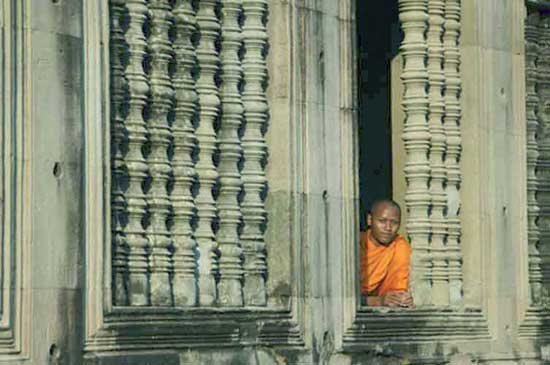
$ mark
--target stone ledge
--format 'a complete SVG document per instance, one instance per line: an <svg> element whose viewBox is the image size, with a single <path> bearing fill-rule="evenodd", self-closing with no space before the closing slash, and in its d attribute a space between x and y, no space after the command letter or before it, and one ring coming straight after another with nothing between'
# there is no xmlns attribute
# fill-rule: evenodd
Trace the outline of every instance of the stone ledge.
<svg viewBox="0 0 550 365"><path fill-rule="evenodd" d="M431 342L436 340L441 342L463 340L473 341L490 339L487 321L480 308L459 311L452 308L428 308L424 307L420 309L406 310L384 310L369 308L363 308L358 311L354 322L344 336L344 348L351 351L363 349L367 344L386 343L416 343Z"/></svg>
<svg viewBox="0 0 550 365"><path fill-rule="evenodd" d="M179 365L180 361L179 354L175 353L166 353L152 354L136 354L130 355L126 354L106 355L97 355L91 356L85 359L85 365Z"/></svg>
<svg viewBox="0 0 550 365"><path fill-rule="evenodd" d="M542 339L550 339L550 308L538 307L531 307L527 309L527 310L523 321L518 329L518 336L523 339L535 339L533 338Z"/></svg>
<svg viewBox="0 0 550 365"><path fill-rule="evenodd" d="M93 335L89 337L85 344L85 352L137 351L146 350L165 350L187 348L191 347L257 345L304 346L304 341L299 326L292 318L291 313L287 311L261 310L236 310L225 312L222 308L212 309L196 308L190 311L162 308L118 308L115 312L106 314L102 328Z"/></svg>

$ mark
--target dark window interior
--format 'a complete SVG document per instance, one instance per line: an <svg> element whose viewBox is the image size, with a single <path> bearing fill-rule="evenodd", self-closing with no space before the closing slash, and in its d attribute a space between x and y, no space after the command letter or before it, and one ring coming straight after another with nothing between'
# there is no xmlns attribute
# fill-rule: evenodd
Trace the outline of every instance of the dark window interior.
<svg viewBox="0 0 550 365"><path fill-rule="evenodd" d="M372 202L378 198L392 198L391 97L390 86L391 80L390 63L397 53L402 36L398 20L398 1L362 0L357 2L358 79L359 127L359 174L361 230L366 229L366 214Z"/></svg>

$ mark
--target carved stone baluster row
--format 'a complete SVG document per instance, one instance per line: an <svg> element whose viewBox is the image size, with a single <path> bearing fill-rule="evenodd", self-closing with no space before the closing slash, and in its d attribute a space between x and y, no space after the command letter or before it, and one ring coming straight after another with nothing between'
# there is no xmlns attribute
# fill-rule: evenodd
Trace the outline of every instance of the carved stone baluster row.
<svg viewBox="0 0 550 365"><path fill-rule="evenodd" d="M150 216L147 234L151 245L150 270L151 304L157 306L167 306L172 305L170 279L172 268L171 250L172 242L167 227L167 222L171 209L171 204L168 194L167 187L171 169L168 153L170 142L171 132L168 121L168 114L172 108L174 92L168 71L168 67L172 57L172 49L168 34L171 23L171 9L169 0L150 0L149 5L151 20L151 34L148 40L151 57L151 66L150 77L151 93L150 114L148 122L148 131L150 143L150 151L147 157L150 177L150 186L147 197Z"/></svg>
<svg viewBox="0 0 550 365"><path fill-rule="evenodd" d="M267 272L263 235L266 216L264 204L266 143L263 135L267 121L268 109L265 87L267 76L266 58L267 36L265 24L267 0L112 0L110 4L111 105L112 173L113 303L118 306L210 306L216 304L227 306L261 306L266 304L265 280ZM219 177L219 193L216 201L214 191ZM219 166L214 162L219 147ZM219 230L213 229L219 217ZM219 122L219 137L214 127Z"/></svg>
<svg viewBox="0 0 550 365"><path fill-rule="evenodd" d="M443 125L443 117L445 110L445 105L443 97L444 76L443 67L443 44L442 40L445 6L445 0L429 0L428 6L429 18L429 25L427 34L428 56L429 102L429 123L431 138L430 158L431 172L430 190L431 196L431 222L432 228L431 245L432 263L433 267L431 275L432 285L433 304L440 305L449 305L449 283L445 244L447 225L445 216L446 206L446 196L444 188L446 181L446 168L444 162L444 155L446 151L446 137Z"/></svg>
<svg viewBox="0 0 550 365"><path fill-rule="evenodd" d="M540 264L540 258L537 246L539 238L539 233L537 221L539 214L539 210L536 197L538 181L536 174L537 162L539 156L537 140L537 131L539 125L537 115L537 108L539 100L536 89L537 75L538 39L538 30L539 16L536 11L527 18L525 26L525 36L526 44L525 48L526 58L526 115L527 123L526 127L527 141L527 191L528 213L528 240L529 262L530 299L533 304L540 302L540 297L542 285L542 276Z"/></svg>
<svg viewBox="0 0 550 365"><path fill-rule="evenodd" d="M462 299L462 255L460 245L461 228L460 217L460 198L459 189L461 181L461 175L459 162L461 151L461 135L460 130L461 108L460 99L461 89L460 66L460 53L459 48L461 5L460 0L445 0L445 31L443 39L444 43L445 107L444 125L447 139L447 149L445 162L447 169L447 184L446 188L447 202L448 235L446 251L448 262L448 269L450 292L450 305L459 305Z"/></svg>
<svg viewBox="0 0 550 365"><path fill-rule="evenodd" d="M198 244L199 256L199 300L201 305L213 305L217 298L217 291L215 278L217 270L216 243L212 225L217 216L216 206L212 191L219 175L213 161L217 141L214 124L219 115L220 100L218 88L215 81L219 68L219 55L215 45L219 37L220 23L215 11L220 0L200 0L197 15L197 22L200 35L200 41L197 51L198 62L200 70L200 76L197 83L197 90L199 97L199 123L196 133L199 149L199 160L195 167L199 178L199 191L196 201L199 220L195 235Z"/></svg>
<svg viewBox="0 0 550 365"><path fill-rule="evenodd" d="M537 114L539 123L538 143L539 149L539 159L537 171L537 178L539 185L537 192L537 200L540 211L539 224L540 239L537 246L541 260L540 263L542 278L541 304L546 305L550 305L550 106L550 16L542 13L538 28L539 34L539 49L537 67L537 86L539 103L538 104Z"/></svg>
<svg viewBox="0 0 550 365"><path fill-rule="evenodd" d="M243 68L245 84L243 94L245 125L245 131L242 140L244 163L242 174L245 195L241 206L244 224L241 240L244 251L245 265L244 301L247 306L265 306L267 301L266 297L265 278L267 270L263 229L266 219L266 211L262 195L266 185L266 180L263 162L266 156L266 144L263 133L267 120L268 105L264 87L267 77L266 57L267 33L264 21L267 10L267 0L243 0L244 21L243 30L245 53L243 61Z"/></svg>
<svg viewBox="0 0 550 365"><path fill-rule="evenodd" d="M428 158L430 143L430 134L427 117L429 103L426 91L428 84L428 74L425 62L427 54L427 43L424 35L427 29L428 13L428 5L427 0L399 0L399 16L404 34L401 50L404 60L404 68L401 76L404 84L403 108L406 116L403 136L407 157L404 171L407 184L405 199L409 216L406 227L412 245L411 270L411 289L418 305L431 303L431 296L429 244L430 228L429 208L431 199L428 183L430 176L430 162Z"/></svg>
<svg viewBox="0 0 550 365"><path fill-rule="evenodd" d="M126 6L128 21L127 29L124 35L128 50L128 59L124 73L128 83L127 114L124 123L128 140L126 159L128 178L125 194L127 201L128 223L123 229L129 250L128 259L128 270L129 274L128 287L129 305L136 306L148 305L150 288L148 278L149 259L148 255L149 245L142 222L145 218L147 211L146 195L143 191L142 186L147 178L148 167L142 152L142 148L147 141L147 131L143 113L147 104L149 89L149 83L143 65L146 54L147 41L143 30L144 24L147 19L148 9L146 0L126 0Z"/></svg>
<svg viewBox="0 0 550 365"><path fill-rule="evenodd" d="M193 153L196 146L196 139L193 121L197 111L198 99L195 82L193 75L193 70L196 65L196 54L192 39L196 29L195 12L192 5L192 0L177 0L174 5L175 29L176 27L174 47L176 67L173 82L175 93L175 118L172 126L173 140L173 153L172 164L174 179L174 185L172 193L173 215L172 235L174 248L173 259L174 263L173 294L175 306L195 306L197 302L196 276L197 266L195 258L196 244L193 234L191 223L194 214L195 204L191 189L196 177L193 159Z"/></svg>
<svg viewBox="0 0 550 365"><path fill-rule="evenodd" d="M123 154L124 134L124 118L122 111L128 85L124 76L124 67L122 63L122 59L125 49L124 36L121 24L122 17L124 13L124 0L111 1L110 18L111 29L110 36L110 42L111 84L110 88L111 94L111 147L112 193L111 198L112 216L113 262L113 271L114 275L113 298L115 305L123 306L128 305L127 279L128 271L128 255L126 241L123 231L123 227L127 213L126 208L126 200L123 190L123 185L126 178L126 162Z"/></svg>
<svg viewBox="0 0 550 365"><path fill-rule="evenodd" d="M220 177L220 191L217 201L219 220L219 229L217 233L217 240L220 252L219 268L220 278L218 289L219 295L219 304L226 306L243 306L242 284L243 270L241 257L242 253L238 231L241 220L241 213L238 199L242 184L238 165L242 154L239 136L239 129L242 123L243 106L239 89L239 84L242 78L242 69L239 54L242 42L242 36L239 18L241 11L242 0L222 0L221 47L221 61L222 81L221 94L222 116L218 139L220 151L220 160L218 169Z"/></svg>

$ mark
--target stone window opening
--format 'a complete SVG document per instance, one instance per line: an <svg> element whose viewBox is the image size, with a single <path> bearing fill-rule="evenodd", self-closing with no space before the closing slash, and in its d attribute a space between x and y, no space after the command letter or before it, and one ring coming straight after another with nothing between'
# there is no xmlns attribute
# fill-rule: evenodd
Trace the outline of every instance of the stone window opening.
<svg viewBox="0 0 550 365"><path fill-rule="evenodd" d="M382 5L376 2L358 2L357 11L357 46L358 68L358 98L359 110L358 114L359 164L360 218L361 231L365 231L367 227L366 218L371 205L375 200L383 198L393 198L394 189L393 176L394 167L392 161L393 153L392 149L394 144L399 144L392 132L392 67L395 63L402 37L398 17L397 1Z"/></svg>
<svg viewBox="0 0 550 365"><path fill-rule="evenodd" d="M418 306L460 306L463 300L460 201L461 172L460 168L461 144L460 119L461 115L460 98L461 93L459 44L460 40L460 1L440 0L423 1L403 0L393 2L391 6L378 6L363 2L357 2L359 61L359 182L361 231L365 229L366 214L370 204L376 199L392 197L402 208L401 232L411 244L410 289Z"/></svg>

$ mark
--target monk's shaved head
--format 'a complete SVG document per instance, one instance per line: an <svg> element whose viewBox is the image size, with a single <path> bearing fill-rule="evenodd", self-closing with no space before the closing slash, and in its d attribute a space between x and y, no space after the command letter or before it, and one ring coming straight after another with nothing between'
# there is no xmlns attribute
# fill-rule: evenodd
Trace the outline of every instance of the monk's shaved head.
<svg viewBox="0 0 550 365"><path fill-rule="evenodd" d="M399 215L401 215L401 209L399 205L394 201L390 199L381 199L374 201L372 205L371 204L370 214L376 214L376 213L379 209L383 207L388 206L395 209L399 212Z"/></svg>
<svg viewBox="0 0 550 365"><path fill-rule="evenodd" d="M376 201L371 205L371 210L367 218L367 223L370 229L369 230L370 238L378 245L388 246L395 240L401 221L401 209L397 203L390 199L381 199Z"/></svg>

